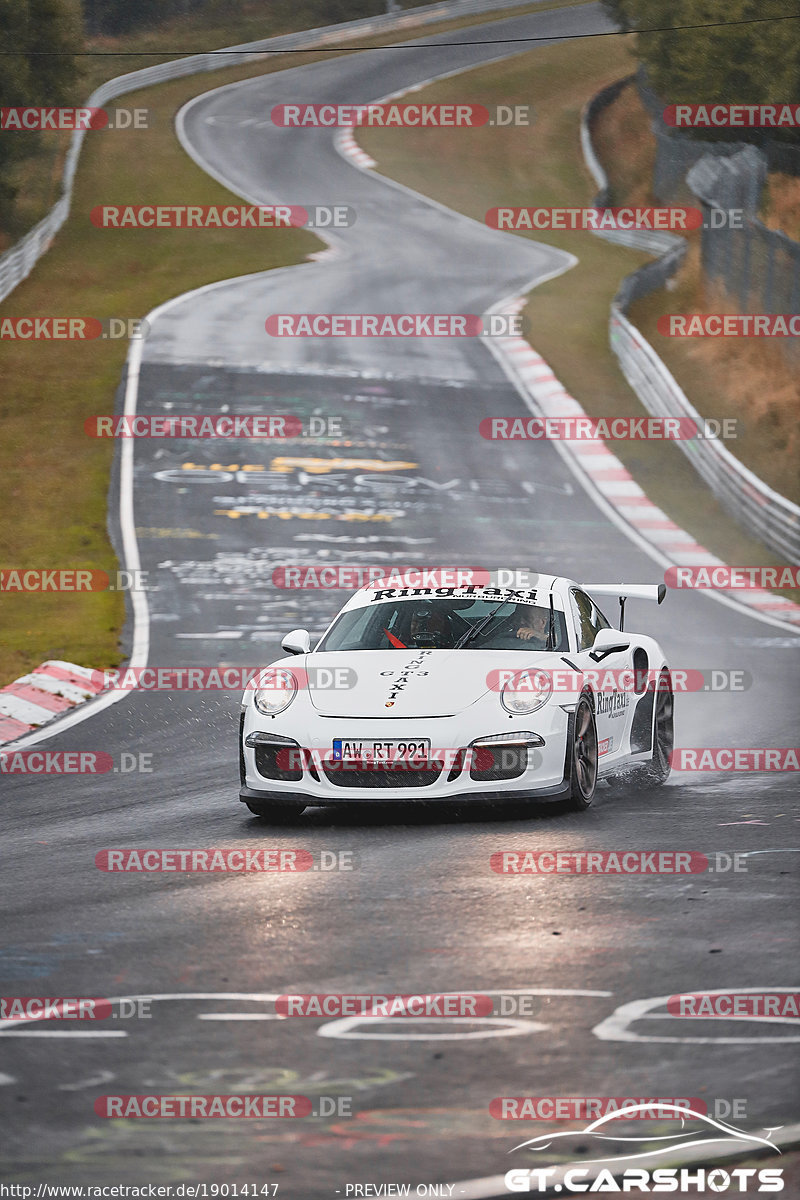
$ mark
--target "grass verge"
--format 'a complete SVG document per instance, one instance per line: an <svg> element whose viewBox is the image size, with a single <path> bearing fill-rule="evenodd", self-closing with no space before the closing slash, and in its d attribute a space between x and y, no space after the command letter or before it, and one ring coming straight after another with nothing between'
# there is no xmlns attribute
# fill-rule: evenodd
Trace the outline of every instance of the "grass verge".
<svg viewBox="0 0 800 1200"><path fill-rule="evenodd" d="M631 60L622 37L544 47L509 61L470 72L470 98L476 103L533 103L536 118L532 128L488 128L467 131L368 129L359 131L359 144L378 161L380 171L482 222L488 209L498 205L571 206L589 204L596 189L583 163L579 134L580 112L589 97L631 70ZM642 405L626 382L608 345L609 306L622 277L650 258L643 254L606 243L585 232L536 232L535 239L574 253L581 260L574 269L532 291L524 313L528 339L591 416L642 416ZM668 442L614 442L611 448L656 504L718 557L731 564L777 564L777 559L760 543L746 534L720 506L677 446ZM462 76L430 86L421 94L427 102L448 102L464 95ZM642 178L632 169L625 172L625 185L641 190Z"/></svg>

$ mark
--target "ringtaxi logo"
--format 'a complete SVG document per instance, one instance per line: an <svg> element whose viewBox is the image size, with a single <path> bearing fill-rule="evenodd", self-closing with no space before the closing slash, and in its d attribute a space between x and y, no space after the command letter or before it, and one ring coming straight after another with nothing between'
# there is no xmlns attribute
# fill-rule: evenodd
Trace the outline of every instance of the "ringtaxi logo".
<svg viewBox="0 0 800 1200"><path fill-rule="evenodd" d="M263 1119L267 1118L294 1119L315 1115L311 1098L301 1095L246 1095L242 1094L224 1095L127 1095L103 1095L94 1101L94 1111L99 1117L112 1119L127 1118L161 1119L165 1118L182 1119L239 1118Z"/></svg>
<svg viewBox="0 0 800 1200"><path fill-rule="evenodd" d="M800 566L730 566L709 564L692 567L671 566L665 571L664 580L667 587L675 589L686 588L711 589L775 589L800 587Z"/></svg>
<svg viewBox="0 0 800 1200"><path fill-rule="evenodd" d="M690 771L750 771L755 772L800 770L800 748L758 748L724 747L720 748L682 748L673 750L670 756L671 769Z"/></svg>
<svg viewBox="0 0 800 1200"><path fill-rule="evenodd" d="M329 565L283 566L274 568L271 578L274 586L286 590L303 589L317 590L356 589L374 584L395 587L460 587L472 585L481 586L491 583L492 574L489 570L477 567L436 567L369 565Z"/></svg>
<svg viewBox="0 0 800 1200"><path fill-rule="evenodd" d="M703 222L702 210L691 207L643 207L584 207L494 207L487 211L484 220L488 227L503 231L534 230L577 231L610 231L647 230L683 232L699 228Z"/></svg>
<svg viewBox="0 0 800 1200"><path fill-rule="evenodd" d="M60 751L14 750L0 750L0 774L68 775L77 774L87 774L91 775L113 773L125 774L136 773L153 773L153 753L121 751L116 760L112 754L102 751Z"/></svg>
<svg viewBox="0 0 800 1200"><path fill-rule="evenodd" d="M104 571L74 568L52 569L23 569L5 568L0 570L0 593L27 592L90 592L113 591L148 591L148 572L140 570L128 571L117 571L113 576Z"/></svg>
<svg viewBox="0 0 800 1200"><path fill-rule="evenodd" d="M275 1000L275 1012L286 1017L312 1017L339 1018L355 1016L425 1018L462 1018L490 1016L494 1010L493 1000L489 995L466 993L436 993L428 994L283 994Z"/></svg>
<svg viewBox="0 0 800 1200"><path fill-rule="evenodd" d="M800 991L765 991L761 993L742 993L706 992L675 994L669 997L666 1010L671 1016L684 1017L738 1018L745 1019L768 1017L783 1019L797 1019L800 1015Z"/></svg>
<svg viewBox="0 0 800 1200"><path fill-rule="evenodd" d="M681 104L667 106L663 112L664 121L669 126L680 128L796 128L800 125L800 104Z"/></svg>
<svg viewBox="0 0 800 1200"><path fill-rule="evenodd" d="M485 126L528 126L532 123L533 109L528 105L496 105L490 109L482 104L470 103L430 104L404 103L334 104L328 103L283 103L272 108L271 120L277 127L301 129L370 127L389 128L473 128Z"/></svg>
<svg viewBox="0 0 800 1200"><path fill-rule="evenodd" d="M800 314L787 313L781 314L715 314L701 313L679 314L672 313L661 316L657 321L657 329L661 335L671 337L800 337Z"/></svg>
<svg viewBox="0 0 800 1200"><path fill-rule="evenodd" d="M492 853L489 862L490 869L497 874L526 875L565 875L588 874L620 875L641 874L682 875L708 873L747 873L746 854L717 851L709 854L694 851L626 850L551 851L513 850L502 850Z"/></svg>
<svg viewBox="0 0 800 1200"><path fill-rule="evenodd" d="M691 418L625 417L610 418L576 417L493 417L484 418L479 425L480 436L488 440L555 440L578 441L601 439L606 440L685 440L732 439L737 436L737 422L735 418L709 419L700 423Z"/></svg>
<svg viewBox="0 0 800 1200"><path fill-rule="evenodd" d="M132 339L143 340L149 335L149 324L145 319L112 317L102 319L91 317L38 317L0 318L0 340L72 340L79 341Z"/></svg>

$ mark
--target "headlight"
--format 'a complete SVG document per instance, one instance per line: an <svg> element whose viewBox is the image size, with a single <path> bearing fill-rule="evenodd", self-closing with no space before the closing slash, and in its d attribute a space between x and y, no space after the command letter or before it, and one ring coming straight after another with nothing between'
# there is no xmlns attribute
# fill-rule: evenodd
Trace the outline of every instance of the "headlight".
<svg viewBox="0 0 800 1200"><path fill-rule="evenodd" d="M543 707L551 697L552 685L549 674L544 671L532 669L518 672L503 688L500 697L502 706L513 715L527 715Z"/></svg>
<svg viewBox="0 0 800 1200"><path fill-rule="evenodd" d="M284 669L272 669L261 673L259 677L254 696L254 704L257 710L264 715L274 716L288 708L295 698L298 687L297 679L291 671Z"/></svg>

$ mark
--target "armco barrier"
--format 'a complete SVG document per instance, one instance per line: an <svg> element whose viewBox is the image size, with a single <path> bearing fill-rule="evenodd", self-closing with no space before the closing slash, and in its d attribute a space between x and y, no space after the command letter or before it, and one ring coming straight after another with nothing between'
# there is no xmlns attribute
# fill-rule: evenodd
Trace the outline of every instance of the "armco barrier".
<svg viewBox="0 0 800 1200"><path fill-rule="evenodd" d="M657 262L647 264L624 279L610 307L610 345L626 378L649 413L655 416L686 417L702 422L702 418L649 342L624 314L631 301L662 286L678 267L687 248L684 239L674 235L632 231L616 231L611 235L597 231L597 236L659 255ZM800 563L800 508L768 486L733 455L720 440L682 441L676 442L720 502L745 529L792 564ZM633 76L605 88L590 100L581 117L581 143L586 164L601 191L594 202L599 208L609 203L608 178L592 147L590 127L595 116L614 99Z"/></svg>
<svg viewBox="0 0 800 1200"><path fill-rule="evenodd" d="M527 6L536 0L444 0L438 3L417 8L279 36L174 60L128 73L109 80L94 91L86 102L86 107L102 107L110 100L145 87L189 75L252 62L267 54L293 50L317 48L380 32L391 32L470 14ZM49 249L55 235L64 224L69 214L73 183L85 130L76 130L72 136L62 176L62 195L47 215L20 240L0 257L0 301L6 298L22 280L27 277L40 257Z"/></svg>

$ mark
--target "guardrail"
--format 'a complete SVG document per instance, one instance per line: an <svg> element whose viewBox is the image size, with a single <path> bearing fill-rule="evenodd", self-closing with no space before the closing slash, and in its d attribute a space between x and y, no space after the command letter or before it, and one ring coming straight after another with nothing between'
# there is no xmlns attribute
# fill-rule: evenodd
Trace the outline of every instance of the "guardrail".
<svg viewBox="0 0 800 1200"><path fill-rule="evenodd" d="M660 287L677 269L686 251L686 240L675 235L660 235L656 241L651 233L619 230L610 240L661 255L656 262L647 264L624 279L610 307L609 343L629 384L651 416L689 417L701 424L703 419L648 341L624 314L632 300ZM773 490L743 464L718 440L678 440L677 444L723 506L750 533L792 563L800 563L800 507ZM581 121L581 141L586 164L601 191L593 203L600 208L608 204L608 178L592 147L590 125L597 114L615 99L629 78L602 90L585 106Z"/></svg>
<svg viewBox="0 0 800 1200"><path fill-rule="evenodd" d="M269 53L320 47L375 33L396 31L470 14L530 5L533 0L442 0L442 2L413 9L278 36L174 60L112 78L94 91L85 103L85 107L101 107L110 100L145 87L185 76L255 61ZM85 130L76 130L72 136L62 176L62 195L45 217L0 257L0 301L6 298L30 273L38 260L49 248L56 234L66 221L70 210L73 184Z"/></svg>

